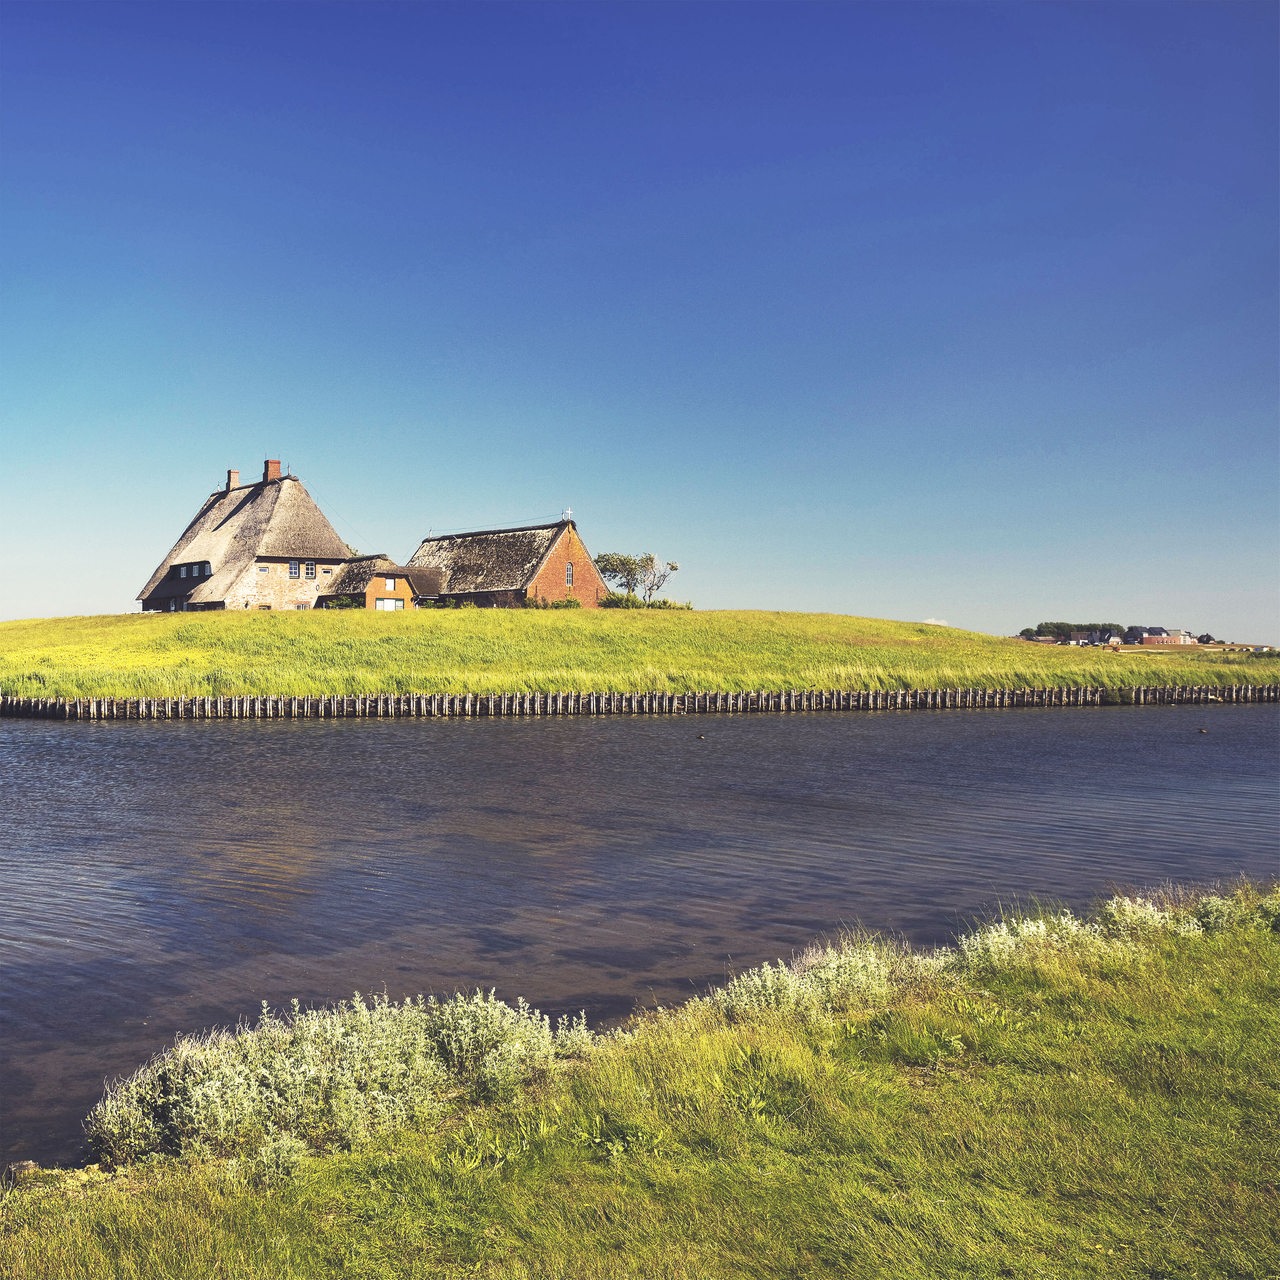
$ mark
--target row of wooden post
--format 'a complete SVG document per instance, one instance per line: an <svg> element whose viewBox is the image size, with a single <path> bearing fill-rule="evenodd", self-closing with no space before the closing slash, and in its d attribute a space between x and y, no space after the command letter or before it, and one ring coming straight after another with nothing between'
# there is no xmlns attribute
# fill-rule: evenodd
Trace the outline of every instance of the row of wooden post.
<svg viewBox="0 0 1280 1280"><path fill-rule="evenodd" d="M1280 685L1187 686L1181 685L1122 688L1070 687L1039 689L965 689L880 691L802 690L719 693L520 693L485 695L395 694L322 697L261 696L111 699L46 699L0 696L0 716L84 720L516 717L579 715L675 715L721 713L974 709L1095 706L1117 702L1144 705L1280 702Z"/></svg>

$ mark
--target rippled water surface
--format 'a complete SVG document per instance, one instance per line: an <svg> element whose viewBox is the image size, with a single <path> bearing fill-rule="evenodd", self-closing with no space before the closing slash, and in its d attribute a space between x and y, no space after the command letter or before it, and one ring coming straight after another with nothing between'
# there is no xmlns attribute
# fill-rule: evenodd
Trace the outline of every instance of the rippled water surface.
<svg viewBox="0 0 1280 1280"><path fill-rule="evenodd" d="M181 1031L238 1021L264 1001L334 1001L356 990L401 994L480 986L527 997L550 1013L585 1008L595 1020L623 1015L638 1002L675 1002L738 969L786 954L816 936L859 924L935 943L998 903L1037 895L1082 906L1112 886L1280 873L1280 725L1273 707L1218 707L533 721L102 723L0 722L0 1159L75 1160L81 1120L108 1077L130 1071Z"/></svg>

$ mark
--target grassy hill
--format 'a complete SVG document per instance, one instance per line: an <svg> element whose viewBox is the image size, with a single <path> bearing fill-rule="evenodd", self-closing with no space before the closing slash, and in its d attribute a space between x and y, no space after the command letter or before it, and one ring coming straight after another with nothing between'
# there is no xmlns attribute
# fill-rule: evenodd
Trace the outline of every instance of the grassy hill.
<svg viewBox="0 0 1280 1280"><path fill-rule="evenodd" d="M1122 651L1043 646L946 627L827 614L764 612L507 611L465 609L388 614L360 611L118 615L0 622L0 693L25 697L166 697L255 695L310 696L382 693L496 693L529 691L662 692L769 690L1104 686L1280 682L1280 657L1206 652Z"/></svg>
<svg viewBox="0 0 1280 1280"><path fill-rule="evenodd" d="M764 966L679 1009L645 1015L617 1034L554 1033L534 1014L480 998L296 1012L229 1036L184 1042L109 1094L91 1127L114 1171L33 1172L0 1198L0 1273L17 1280L375 1277L616 1280L932 1277L1267 1280L1280 1270L1275 1161L1280 1099L1280 896L1245 887L1229 896L1112 899L1087 923L1061 911L992 922L942 951L919 954L873 939L813 948L790 966Z"/></svg>

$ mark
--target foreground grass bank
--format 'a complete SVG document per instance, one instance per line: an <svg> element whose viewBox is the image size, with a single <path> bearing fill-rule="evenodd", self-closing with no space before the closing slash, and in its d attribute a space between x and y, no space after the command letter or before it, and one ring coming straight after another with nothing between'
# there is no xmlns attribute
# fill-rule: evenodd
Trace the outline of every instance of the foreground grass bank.
<svg viewBox="0 0 1280 1280"><path fill-rule="evenodd" d="M1106 651L1039 645L930 625L820 614L725 612L431 610L397 614L338 611L246 614L126 615L0 623L0 693L18 697L54 698L217 697L255 695L295 697L406 693L663 692L823 689L867 690L1092 686L1269 684L1280 682L1280 657L1213 652Z"/></svg>
<svg viewBox="0 0 1280 1280"><path fill-rule="evenodd" d="M1271 1277L1280 1267L1275 1154L1280 1128L1280 895L1246 887L1228 896L1113 899L1088 923L1061 912L993 923L941 952L920 955L859 939L745 974L722 990L603 1038L568 1025L555 1034L534 1013L484 999L369 1006L269 1020L255 1030L181 1047L114 1091L95 1115L96 1141L124 1162L118 1171L35 1175L0 1200L0 1271L20 1277L882 1277ZM363 1101L343 1085L345 1060L371 1081ZM389 1116L387 1101L408 1097L419 1114ZM183 1154L137 1163L148 1144ZM355 1106L366 1120L343 1127Z"/></svg>

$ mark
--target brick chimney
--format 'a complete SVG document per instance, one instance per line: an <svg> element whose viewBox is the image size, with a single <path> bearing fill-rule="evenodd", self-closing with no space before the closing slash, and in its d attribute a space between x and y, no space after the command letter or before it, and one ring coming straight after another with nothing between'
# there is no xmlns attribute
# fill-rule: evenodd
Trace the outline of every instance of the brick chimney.
<svg viewBox="0 0 1280 1280"><path fill-rule="evenodd" d="M239 486L239 471L234 469L228 469L227 474L226 488L228 492Z"/></svg>
<svg viewBox="0 0 1280 1280"><path fill-rule="evenodd" d="M264 461L263 483L280 479L281 475L281 464L279 459L269 459Z"/></svg>

